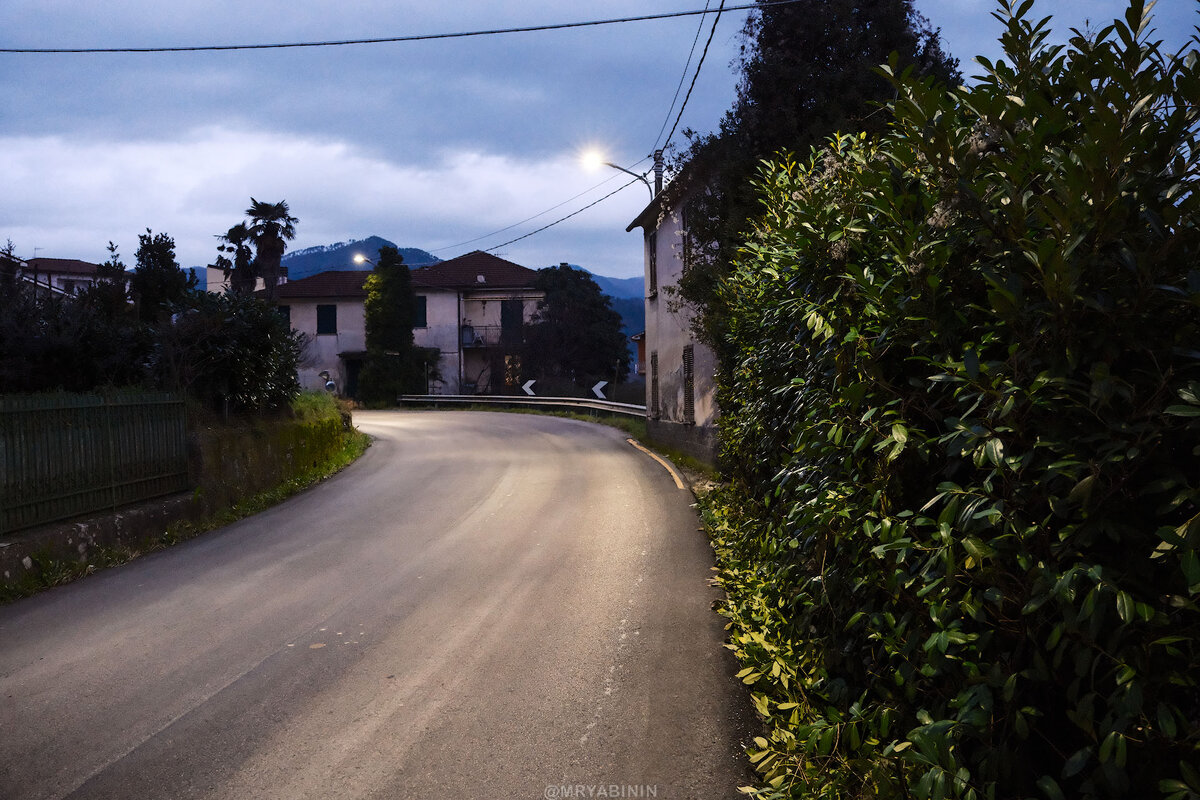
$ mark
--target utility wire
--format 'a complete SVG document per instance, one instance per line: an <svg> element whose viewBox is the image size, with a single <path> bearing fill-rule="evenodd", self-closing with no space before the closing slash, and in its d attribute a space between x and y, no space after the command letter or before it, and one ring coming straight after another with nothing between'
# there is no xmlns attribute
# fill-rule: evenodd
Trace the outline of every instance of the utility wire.
<svg viewBox="0 0 1200 800"><path fill-rule="evenodd" d="M246 50L324 47L409 42L486 36L504 34L536 32L695 16L703 16L713 12L706 9L576 22L448 33L428 34L375 38L305 42L161 47L65 48L0 48L0 53L41 54L125 53L149 53ZM772 0L772 2L750 3L731 7L725 10L746 10L792 4L801 0Z"/></svg>
<svg viewBox="0 0 1200 800"><path fill-rule="evenodd" d="M538 218L565 205L570 202L583 196L620 177L614 174L613 176L559 203L518 222L497 230L466 241L434 249L428 252L435 253L457 248L483 240L512 229ZM632 165L634 167L650 158L645 157Z"/></svg>
<svg viewBox="0 0 1200 800"><path fill-rule="evenodd" d="M722 0L717 10L709 36L697 65L693 78L675 121L663 145L663 150L668 146L679 123L685 108L694 88L717 27L721 14L724 10L742 10L746 6L733 7L726 9ZM753 8L761 8L764 4L758 4Z"/></svg>
<svg viewBox="0 0 1200 800"><path fill-rule="evenodd" d="M658 144L675 108L675 104L678 99L689 70L699 37L703 28L705 18L701 17L691 48L670 106L659 131L656 136L654 149L658 149ZM708 10L711 0L706 0L705 10Z"/></svg>
<svg viewBox="0 0 1200 800"><path fill-rule="evenodd" d="M542 227L521 236L487 249L485 252L492 252L506 246L529 237L546 230L596 205L632 185L640 180L635 178L619 187L610 193L575 211Z"/></svg>
<svg viewBox="0 0 1200 800"><path fill-rule="evenodd" d="M760 8L767 5L775 5L784 3L761 3L750 6L740 6L725 8L725 0L721 0L706 43L698 62L686 95L671 130L663 144L663 148L667 147L677 127L694 88L715 33L716 28L722 13L727 10L744 10L748 8ZM635 179L584 207L543 227L517 238L488 249L486 252L490 252L534 235L556 225L609 198L636 181ZM703 14L708 12L707 3L706 10L694 13ZM784 0L789 3L795 0Z"/></svg>
<svg viewBox="0 0 1200 800"><path fill-rule="evenodd" d="M717 24L723 11L744 10L748 8L759 8L769 5L781 5L790 2L795 2L797 0L786 0L780 3L760 3L749 6L740 6L725 8L724 4L725 0L721 0L720 5L715 13L716 15L703 51L699 60L697 66L687 93L676 117L675 122L666 140L663 144L664 149L668 144L677 127L689 99L696 84L701 69L714 36ZM614 195L623 189L633 184L637 180L627 183L615 190L584 207L543 227L517 238L501 244L487 250L486 252L492 252L500 248L537 234L596 205ZM461 244L468 244L495 234L489 234ZM699 12L691 12L694 14L704 14L708 13L708 2L705 9ZM547 210L548 211L563 205L571 200L567 200ZM681 78L680 87L686 75L687 65L685 65L684 74ZM517 223L502 230L506 230L524 223ZM643 159L630 166L636 166L647 159ZM542 212L529 219L535 218L547 212ZM697 41L702 25L697 32ZM667 118L670 119L670 111L668 111ZM691 60L691 55L689 55L688 64ZM694 53L695 39L693 45L693 51ZM678 97L678 88L675 96ZM671 106L674 107L674 99ZM666 120L663 125L665 129ZM661 137L662 128L659 133ZM586 194L586 191L580 194Z"/></svg>

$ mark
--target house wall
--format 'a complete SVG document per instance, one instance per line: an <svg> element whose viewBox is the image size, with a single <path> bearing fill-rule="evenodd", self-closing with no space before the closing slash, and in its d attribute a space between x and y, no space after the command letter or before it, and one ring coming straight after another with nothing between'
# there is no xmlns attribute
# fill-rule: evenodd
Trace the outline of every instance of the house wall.
<svg viewBox="0 0 1200 800"><path fill-rule="evenodd" d="M689 306L678 307L678 299L669 289L677 285L684 272L683 236L679 209L674 208L662 218L656 231L645 231L646 315L646 363L648 434L653 439L708 463L716 463L716 357L710 348L694 339L691 326L695 314ZM685 351L690 346L692 355L692 414L687 413ZM651 282L651 248L653 244L656 280ZM657 378L657 407L654 395L655 374ZM649 291L652 284L657 284L657 292Z"/></svg>
<svg viewBox="0 0 1200 800"><path fill-rule="evenodd" d="M338 354L347 353L360 353L365 351L365 318L362 300L306 299L292 300L285 304L290 307L291 328L309 336L310 342L301 360L298 375L302 389L324 390L324 380L319 373L327 370L336 384L338 392L345 392L349 376L345 360ZM337 306L337 334L317 334L317 305L331 305Z"/></svg>
<svg viewBox="0 0 1200 800"><path fill-rule="evenodd" d="M490 388L490 392L497 393L504 388L505 374L494 374L494 367L515 358L507 355L499 337L502 326L502 301L520 299L522 303L522 324L529 324L537 311L538 302L545 296L542 292L515 290L506 291L482 289L462 292L462 326L470 325L476 334L488 347L464 347L462 351L464 393L477 392ZM512 366L516 371L520 362L514 362Z"/></svg>
<svg viewBox="0 0 1200 800"><path fill-rule="evenodd" d="M424 296L426 300L426 327L414 329L414 344L419 347L436 348L441 352L437 367L442 380L433 382L428 391L433 394L460 394L459 305L458 294L453 291L416 287L414 293L418 297Z"/></svg>
<svg viewBox="0 0 1200 800"><path fill-rule="evenodd" d="M36 273L37 284L43 286L49 286L66 294L76 294L94 282L94 276L90 274L49 272L44 270ZM19 273L33 281L35 275L33 269L22 269Z"/></svg>

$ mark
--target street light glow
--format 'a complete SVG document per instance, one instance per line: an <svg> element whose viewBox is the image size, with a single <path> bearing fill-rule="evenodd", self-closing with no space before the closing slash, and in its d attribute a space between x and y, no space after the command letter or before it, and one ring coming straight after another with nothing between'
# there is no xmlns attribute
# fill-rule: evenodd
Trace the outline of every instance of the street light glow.
<svg viewBox="0 0 1200 800"><path fill-rule="evenodd" d="M598 150L594 149L590 149L581 154L581 161L584 169L590 172L594 172L605 164L604 155Z"/></svg>
<svg viewBox="0 0 1200 800"><path fill-rule="evenodd" d="M357 264L361 264L370 261L364 254L358 253L353 256L353 261Z"/></svg>

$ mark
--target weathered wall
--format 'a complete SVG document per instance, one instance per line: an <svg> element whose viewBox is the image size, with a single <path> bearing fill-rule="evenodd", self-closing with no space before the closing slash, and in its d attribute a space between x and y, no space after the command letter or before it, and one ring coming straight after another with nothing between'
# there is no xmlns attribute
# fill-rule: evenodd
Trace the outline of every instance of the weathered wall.
<svg viewBox="0 0 1200 800"><path fill-rule="evenodd" d="M109 513L36 528L0 538L0 585L15 585L42 560L53 558L88 562L98 548L121 546L137 549L162 537L171 523L188 519L200 520L255 494L274 487L328 460L343 444L349 428L346 420L326 419L314 421L292 420L258 424L248 428L220 427L189 432L191 453L190 474L194 491L128 507Z"/></svg>

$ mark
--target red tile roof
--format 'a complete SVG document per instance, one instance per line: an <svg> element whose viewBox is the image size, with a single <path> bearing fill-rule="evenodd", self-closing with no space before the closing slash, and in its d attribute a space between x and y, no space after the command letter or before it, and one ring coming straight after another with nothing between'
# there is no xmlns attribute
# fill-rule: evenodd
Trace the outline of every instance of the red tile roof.
<svg viewBox="0 0 1200 800"><path fill-rule="evenodd" d="M474 251L460 257L411 270L413 285L457 289L517 288L530 286L536 276L536 271L481 251Z"/></svg>
<svg viewBox="0 0 1200 800"><path fill-rule="evenodd" d="M40 273L94 275L98 267L96 264L75 259L65 259L41 257L27 259L27 271L36 271Z"/></svg>
<svg viewBox="0 0 1200 800"><path fill-rule="evenodd" d="M327 271L304 278L288 282L280 286L277 293L279 300L313 298L365 298L367 293L363 285L371 273L367 271ZM261 290L257 294L263 294Z"/></svg>

